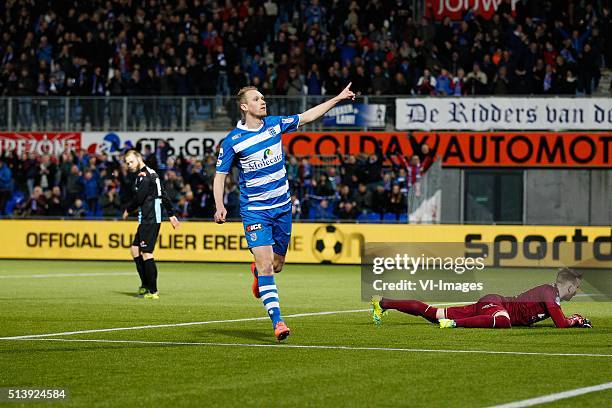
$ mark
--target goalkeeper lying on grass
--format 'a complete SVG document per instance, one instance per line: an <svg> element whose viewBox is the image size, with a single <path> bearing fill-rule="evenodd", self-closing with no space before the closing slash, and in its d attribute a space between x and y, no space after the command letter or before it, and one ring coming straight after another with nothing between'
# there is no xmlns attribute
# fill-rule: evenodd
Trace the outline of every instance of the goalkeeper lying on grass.
<svg viewBox="0 0 612 408"><path fill-rule="evenodd" d="M569 301L576 293L581 283L582 273L568 268L561 268L558 273L554 283L537 286L515 297L506 297L495 294L486 295L473 304L464 306L444 308L437 308L416 300L395 300L380 298L372 300L373 314L373 322L379 326L382 318L390 308L409 314L423 317L433 323L439 323L441 328L465 327L470 328L510 328L514 326L528 326L550 317L557 328L580 327L592 328L589 320L577 314L566 317L560 307L560 301Z"/></svg>

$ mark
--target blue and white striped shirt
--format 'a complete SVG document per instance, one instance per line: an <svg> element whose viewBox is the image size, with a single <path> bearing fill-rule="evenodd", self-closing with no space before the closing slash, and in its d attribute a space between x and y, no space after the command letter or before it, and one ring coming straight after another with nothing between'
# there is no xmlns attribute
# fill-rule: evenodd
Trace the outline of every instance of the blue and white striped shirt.
<svg viewBox="0 0 612 408"><path fill-rule="evenodd" d="M216 169L217 173L226 174L231 170L231 166L235 163L239 167L240 205L241 210L266 210L281 207L290 202L290 195L285 164L285 157L282 142L282 134L297 130L299 123L299 115L291 116L270 116L263 118L263 125L257 129L250 129L239 123L236 128L229 133L224 140L219 154Z"/></svg>

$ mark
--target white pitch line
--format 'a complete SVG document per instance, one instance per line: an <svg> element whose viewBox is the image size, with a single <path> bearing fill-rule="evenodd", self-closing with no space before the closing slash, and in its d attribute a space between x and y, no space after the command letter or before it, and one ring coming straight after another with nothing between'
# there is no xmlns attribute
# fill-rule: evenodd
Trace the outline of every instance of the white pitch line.
<svg viewBox="0 0 612 408"><path fill-rule="evenodd" d="M587 293L583 294L578 294L573 297L606 297L610 296L608 294L594 293Z"/></svg>
<svg viewBox="0 0 612 408"><path fill-rule="evenodd" d="M312 349L325 350L379 351L411 352L416 353L446 353L469 354L512 355L543 356L580 357L600 357L611 358L612 354L558 353L534 352L506 351L474 350L428 349L402 348L369 347L349 346L319 345L266 344L232 343L208 342L184 342L162 341L120 340L88 339L75 339L28 338L24 339L14 339L17 341L42 341L65 342L102 343L127 344L158 345L165 346L196 346L231 347L262 348Z"/></svg>
<svg viewBox="0 0 612 408"><path fill-rule="evenodd" d="M612 382L581 388L566 391L542 396L533 398L490 407L491 408L522 408L556 401L594 392L601 391L612 388Z"/></svg>
<svg viewBox="0 0 612 408"><path fill-rule="evenodd" d="M14 340L34 338L53 337L57 336L108 332L149 329L175 327L212 324L217 323L227 323L268 320L268 317L254 317L250 318L245 318L225 320L221 320L194 322L177 323L169 324L149 325L115 328L99 329L43 334L37 334L17 336L7 337L0 337L0 340ZM286 318L331 315L337 314L367 312L372 309L361 309L334 311L328 311L308 313L302 313L284 316ZM440 306L464 304L468 302L454 302L434 305Z"/></svg>
<svg viewBox="0 0 612 408"><path fill-rule="evenodd" d="M263 316L265 317L256 317L235 319L192 322L152 325L138 326L89 330L66 332L43 334L37 334L20 336L6 337L0 337L0 340L14 340L38 338L82 334L122 331L160 328L179 327L199 325L204 325L218 323L228 323L243 322L265 320L269 320L269 317ZM283 316L286 318L327 315L349 313L355 313L369 311L371 309L357 309L355 310L331 311L298 314Z"/></svg>
<svg viewBox="0 0 612 408"><path fill-rule="evenodd" d="M116 273L86 273L64 274L46 274L24 275L0 275L0 279L14 279L37 278L46 278L69 277L84 277L107 276L120 276L135 275L131 272L118 272Z"/></svg>

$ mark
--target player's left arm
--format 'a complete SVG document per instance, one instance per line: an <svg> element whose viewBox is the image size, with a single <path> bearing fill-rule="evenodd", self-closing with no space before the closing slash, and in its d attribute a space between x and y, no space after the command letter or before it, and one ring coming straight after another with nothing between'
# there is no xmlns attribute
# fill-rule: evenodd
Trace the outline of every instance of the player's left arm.
<svg viewBox="0 0 612 408"><path fill-rule="evenodd" d="M175 214L174 209L172 203L165 190L162 183L160 184L161 188L161 201L164 208L165 209L171 224L174 229L178 229L180 225L180 222Z"/></svg>
<svg viewBox="0 0 612 408"><path fill-rule="evenodd" d="M338 95L320 104L315 106L308 110L298 115L299 117L299 123L301 127L306 124L314 121L318 119L340 102L347 99L354 100L356 95L350 90L351 82Z"/></svg>
<svg viewBox="0 0 612 408"><path fill-rule="evenodd" d="M573 326L574 322L570 319L565 316L559 305L555 303L547 302L546 305L547 310L556 327L559 328L568 328Z"/></svg>

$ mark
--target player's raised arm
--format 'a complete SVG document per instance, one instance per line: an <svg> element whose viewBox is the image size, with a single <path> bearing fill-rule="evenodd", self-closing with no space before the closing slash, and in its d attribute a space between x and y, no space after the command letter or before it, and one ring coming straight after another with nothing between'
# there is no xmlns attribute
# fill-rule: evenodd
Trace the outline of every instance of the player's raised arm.
<svg viewBox="0 0 612 408"><path fill-rule="evenodd" d="M355 95L350 89L351 83L349 83L338 95L306 111L299 115L299 122L300 126L312 122L316 120L322 116L331 109L338 103L344 100L355 100Z"/></svg>
<svg viewBox="0 0 612 408"><path fill-rule="evenodd" d="M227 211L224 205L223 199L224 195L225 181L227 174L216 172L213 183L213 192L215 201L216 211L214 217L215 223L224 223L226 219Z"/></svg>

